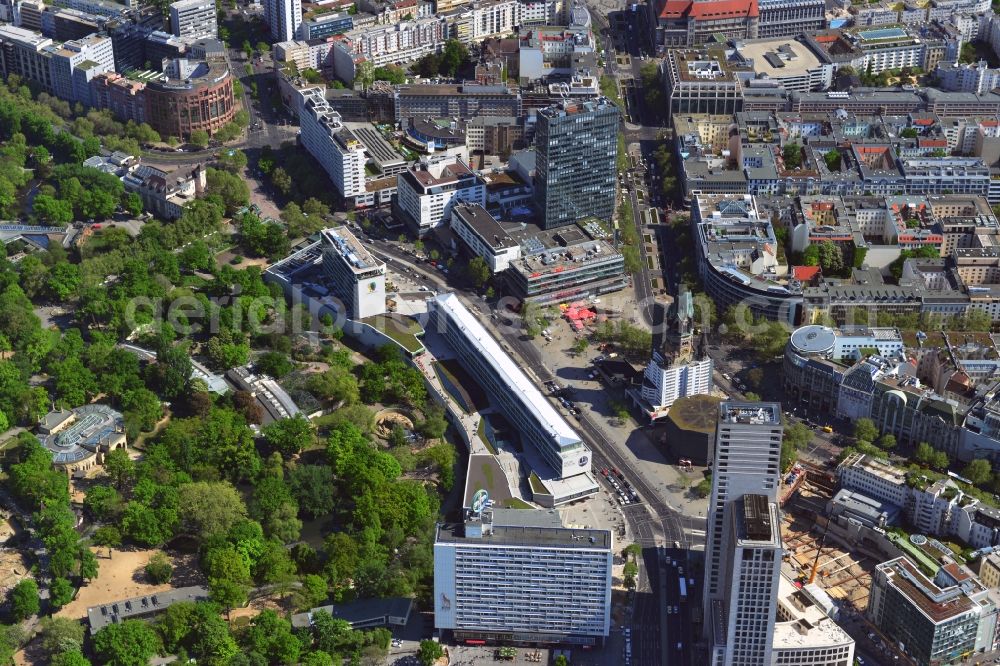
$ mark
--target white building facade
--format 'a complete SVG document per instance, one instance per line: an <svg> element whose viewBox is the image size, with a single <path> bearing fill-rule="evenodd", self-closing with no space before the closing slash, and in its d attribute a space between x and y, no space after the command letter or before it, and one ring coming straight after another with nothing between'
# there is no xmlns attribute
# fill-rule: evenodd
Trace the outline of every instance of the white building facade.
<svg viewBox="0 0 1000 666"><path fill-rule="evenodd" d="M588 646L602 644L610 631L613 547L611 531L562 527L555 512L488 509L478 516L469 517L463 525L438 525L434 548L434 620L436 630L452 633L457 641L502 641L517 643L555 643Z"/></svg>
<svg viewBox="0 0 1000 666"><path fill-rule="evenodd" d="M299 32L302 21L302 7L301 0L263 0L264 18L272 37L275 42L284 42L294 40L299 36Z"/></svg>
<svg viewBox="0 0 1000 666"><path fill-rule="evenodd" d="M342 122L339 114L331 108L326 101L322 87L301 90L303 99L300 126L302 144L324 168L342 197L350 199L365 194L365 168L366 158L364 146Z"/></svg>
<svg viewBox="0 0 1000 666"><path fill-rule="evenodd" d="M646 367L641 392L643 399L658 410L668 407L681 397L710 393L712 384L713 361L707 358L673 366L665 361L659 352L654 352L653 361Z"/></svg>
<svg viewBox="0 0 1000 666"><path fill-rule="evenodd" d="M53 93L60 98L91 106L91 93L90 80L99 74L115 71L113 46L111 38L93 34L78 40L70 40L59 46L50 47L50 68Z"/></svg>
<svg viewBox="0 0 1000 666"><path fill-rule="evenodd" d="M478 205L460 203L453 208L451 218L451 230L462 240L472 253L484 259L493 274L501 273L522 255L520 245L511 238L495 218Z"/></svg>
<svg viewBox="0 0 1000 666"><path fill-rule="evenodd" d="M386 313L385 281L386 267L385 263L375 259L353 234L345 227L324 229L321 233L323 271L329 291L344 304L344 311L347 317L354 320L360 320Z"/></svg>
<svg viewBox="0 0 1000 666"><path fill-rule="evenodd" d="M172 33L177 37L195 40L203 38L216 38L218 33L217 28L217 13L214 1L210 0L181 0L170 4L170 25Z"/></svg>
<svg viewBox="0 0 1000 666"><path fill-rule="evenodd" d="M450 221L452 207L459 202L485 206L486 187L483 179L457 157L446 155L429 158L413 169L398 175L398 206L419 236L435 228Z"/></svg>

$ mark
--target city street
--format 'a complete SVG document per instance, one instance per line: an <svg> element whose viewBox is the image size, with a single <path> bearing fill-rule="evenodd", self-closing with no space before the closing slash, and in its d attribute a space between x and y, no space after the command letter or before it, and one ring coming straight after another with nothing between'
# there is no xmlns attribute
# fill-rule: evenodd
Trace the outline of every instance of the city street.
<svg viewBox="0 0 1000 666"><path fill-rule="evenodd" d="M637 542L643 546L643 559L631 626L633 630L633 664L678 663L675 655L670 657L664 637L671 639L691 634L678 628L670 631L665 620L660 594L653 591L660 587L659 546L672 543L689 544L688 532L704 532L703 517L690 518L683 516L667 503L667 479L650 478L651 460L639 458L631 447L620 442L606 432L602 423L611 412L598 413L591 405L575 423L593 450L592 463L594 469L618 468L639 495L642 503L625 507L624 513ZM545 356L534 341L526 338L515 325L498 325L490 320L490 312L480 307L482 301L474 301L466 294L461 295L473 311L480 310L484 323L497 332L503 347L516 358L520 358L528 374L540 386L550 379L566 385L565 371L549 368ZM436 291L448 290L448 286L440 275L427 269L391 242L377 239L374 244L376 254L387 261L392 270L408 272L413 280L422 277L428 287ZM630 426L622 430L628 440L634 437L647 437L643 431ZM669 468L663 456L657 455L656 464ZM595 390L593 394L604 396L605 390ZM650 446L645 455L656 448Z"/></svg>

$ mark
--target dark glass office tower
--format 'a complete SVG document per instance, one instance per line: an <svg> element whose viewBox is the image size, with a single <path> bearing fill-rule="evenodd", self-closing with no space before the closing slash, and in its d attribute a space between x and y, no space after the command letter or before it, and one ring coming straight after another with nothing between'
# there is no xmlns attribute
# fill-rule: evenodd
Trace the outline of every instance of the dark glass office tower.
<svg viewBox="0 0 1000 666"><path fill-rule="evenodd" d="M542 225L548 229L572 224L590 215L609 221L614 213L617 142L619 111L617 107L604 98L594 101L567 101L538 111L536 142L535 201L542 218Z"/></svg>

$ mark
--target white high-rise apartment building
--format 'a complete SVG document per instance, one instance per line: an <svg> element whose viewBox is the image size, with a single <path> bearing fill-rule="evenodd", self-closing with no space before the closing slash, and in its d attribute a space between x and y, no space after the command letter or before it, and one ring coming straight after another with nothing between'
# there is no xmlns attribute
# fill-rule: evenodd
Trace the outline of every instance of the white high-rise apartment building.
<svg viewBox="0 0 1000 666"><path fill-rule="evenodd" d="M265 22L268 26L273 40L277 42L285 42L293 40L298 37L302 20L302 9L301 0L264 0L263 5Z"/></svg>
<svg viewBox="0 0 1000 666"><path fill-rule="evenodd" d="M461 524L439 524L434 545L434 628L450 633L456 641L501 641L573 644L584 646L603 644L610 630L613 539L611 531L563 526L557 512L487 508L480 515L472 514Z"/></svg>
<svg viewBox="0 0 1000 666"><path fill-rule="evenodd" d="M422 236L434 228L444 225L450 220L452 208L459 203L485 205L486 186L484 179L459 158L452 155L431 155L417 165L397 176L398 206L403 211L405 220L418 235Z"/></svg>
<svg viewBox="0 0 1000 666"><path fill-rule="evenodd" d="M77 40L70 40L59 46L53 46L47 49L51 56L50 69L53 93L60 98L81 103L88 106L92 106L90 80L99 74L115 71L113 46L111 38L93 34Z"/></svg>
<svg viewBox="0 0 1000 666"><path fill-rule="evenodd" d="M323 89L318 87L300 91L303 98L300 116L300 137L303 145L322 166L343 198L353 198L365 192L365 166L366 160L365 147L343 123L339 114L330 107L325 98Z"/></svg>
<svg viewBox="0 0 1000 666"><path fill-rule="evenodd" d="M170 27L173 34L178 37L186 39L217 38L217 14L214 0L179 0L170 4Z"/></svg>
<svg viewBox="0 0 1000 666"><path fill-rule="evenodd" d="M721 403L713 463L713 485L708 517L704 601L707 634L713 646L712 666L757 666L770 663L775 616L774 609L780 565L780 537L776 506L782 434L780 404L731 402ZM755 611L757 600L766 603L766 612ZM767 524L769 535L763 535L763 523Z"/></svg>

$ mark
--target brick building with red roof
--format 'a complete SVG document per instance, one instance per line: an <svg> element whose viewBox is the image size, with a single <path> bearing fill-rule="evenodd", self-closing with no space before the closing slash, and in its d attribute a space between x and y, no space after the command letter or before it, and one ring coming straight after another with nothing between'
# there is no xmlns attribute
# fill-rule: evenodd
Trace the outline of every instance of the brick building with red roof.
<svg viewBox="0 0 1000 666"><path fill-rule="evenodd" d="M721 40L758 38L759 0L659 0L655 6L657 21L657 43L666 46L691 46Z"/></svg>

